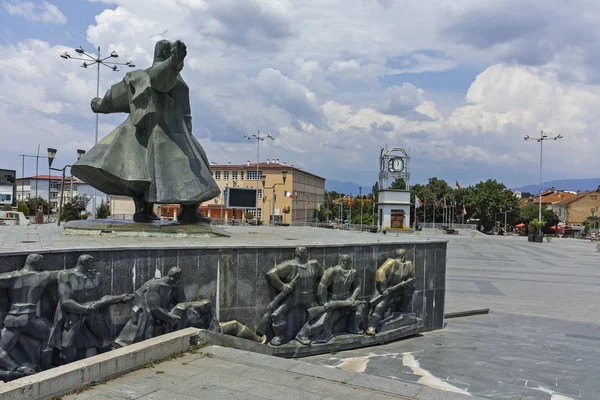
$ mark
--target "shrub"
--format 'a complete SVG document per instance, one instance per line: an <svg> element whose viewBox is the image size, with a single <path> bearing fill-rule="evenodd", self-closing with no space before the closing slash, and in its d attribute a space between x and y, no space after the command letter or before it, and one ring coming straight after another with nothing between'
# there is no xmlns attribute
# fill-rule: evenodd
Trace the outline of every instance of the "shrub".
<svg viewBox="0 0 600 400"><path fill-rule="evenodd" d="M96 211L96 218L99 219L105 219L109 217L111 215L110 210L106 203L102 202L101 203L97 208Z"/></svg>

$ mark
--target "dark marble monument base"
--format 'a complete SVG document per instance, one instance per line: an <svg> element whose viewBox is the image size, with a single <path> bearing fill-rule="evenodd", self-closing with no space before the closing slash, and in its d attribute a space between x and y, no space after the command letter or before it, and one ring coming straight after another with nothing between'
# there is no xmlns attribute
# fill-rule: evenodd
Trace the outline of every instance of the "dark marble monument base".
<svg viewBox="0 0 600 400"><path fill-rule="evenodd" d="M151 223L140 223L126 220L97 219L99 220L86 220L70 221L64 224L63 235L70 235L106 236L119 237L221 237L230 237L225 231L207 224L182 224L172 221L155 221Z"/></svg>
<svg viewBox="0 0 600 400"><path fill-rule="evenodd" d="M297 358L326 353L330 353L357 348L373 346L383 344L403 338L413 336L422 332L424 329L422 320L416 318L415 314L406 314L395 320L396 328L372 335L362 335L346 334L336 336L326 343L316 343L309 345L303 345L294 340L284 345L278 346L272 346L214 332L202 330L199 335L201 341L216 345L235 348L248 351L285 358Z"/></svg>

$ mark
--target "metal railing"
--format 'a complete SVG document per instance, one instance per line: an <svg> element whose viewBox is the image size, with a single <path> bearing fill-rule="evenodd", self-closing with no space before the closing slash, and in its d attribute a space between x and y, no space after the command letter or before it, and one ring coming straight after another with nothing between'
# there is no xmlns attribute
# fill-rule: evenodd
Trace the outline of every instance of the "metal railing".
<svg viewBox="0 0 600 400"><path fill-rule="evenodd" d="M443 225L443 227L458 229L475 230L477 229L477 225L471 224L461 224L455 223L450 225L450 224L435 223L435 229L441 229ZM432 229L434 228L434 224L432 223L420 223L420 226L427 229Z"/></svg>

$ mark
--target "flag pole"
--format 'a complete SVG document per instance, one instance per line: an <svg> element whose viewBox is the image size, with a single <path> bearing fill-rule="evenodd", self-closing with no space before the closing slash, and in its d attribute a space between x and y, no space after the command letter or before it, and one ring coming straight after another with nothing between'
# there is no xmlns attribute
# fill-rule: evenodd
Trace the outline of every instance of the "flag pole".
<svg viewBox="0 0 600 400"><path fill-rule="evenodd" d="M434 197L433 206L433 216L432 221L433 225L432 226L434 230L435 228L435 221L436 205L436 201Z"/></svg>
<svg viewBox="0 0 600 400"><path fill-rule="evenodd" d="M417 205L417 201L418 199L416 195L415 195L414 212L414 220L413 224L414 228L414 231L417 231L416 218Z"/></svg>
<svg viewBox="0 0 600 400"><path fill-rule="evenodd" d="M423 214L424 220L423 218L423 223L426 223L426 197L424 197L423 202Z"/></svg>

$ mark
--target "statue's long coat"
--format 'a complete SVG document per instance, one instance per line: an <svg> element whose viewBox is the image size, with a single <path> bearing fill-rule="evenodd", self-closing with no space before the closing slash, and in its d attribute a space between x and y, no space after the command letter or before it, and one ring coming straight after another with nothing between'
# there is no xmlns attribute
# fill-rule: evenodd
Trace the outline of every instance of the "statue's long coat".
<svg viewBox="0 0 600 400"><path fill-rule="evenodd" d="M216 197L220 191L212 176L208 160L202 147L191 133L191 119L188 87L179 74L180 68L174 67L171 59L161 62L155 62L151 68L127 73L124 79L111 87L102 100L99 112L104 113L124 112L129 114L128 118L112 132L100 141L73 166L73 175L106 194L142 197L146 202L187 204L199 203Z"/></svg>

